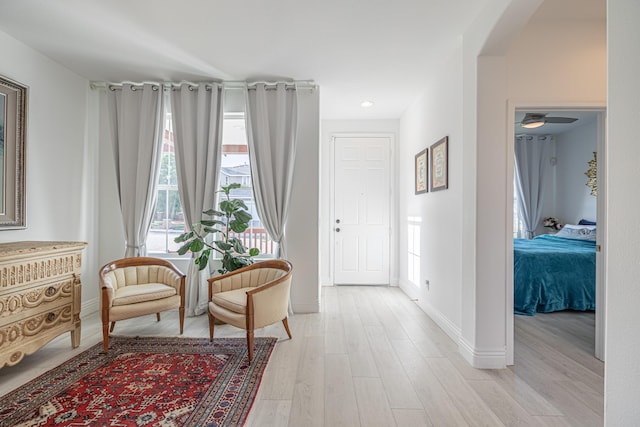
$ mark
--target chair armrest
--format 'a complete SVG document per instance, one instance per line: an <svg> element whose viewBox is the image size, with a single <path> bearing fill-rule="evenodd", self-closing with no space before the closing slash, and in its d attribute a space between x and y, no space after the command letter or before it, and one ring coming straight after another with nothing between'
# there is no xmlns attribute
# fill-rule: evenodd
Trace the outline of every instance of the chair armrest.
<svg viewBox="0 0 640 427"><path fill-rule="evenodd" d="M276 280L251 290L247 291L248 304L247 309L248 316L252 317L253 324L253 328L260 328L286 318L288 314L289 299L292 275L289 273L284 276Z"/></svg>
<svg viewBox="0 0 640 427"><path fill-rule="evenodd" d="M115 287L110 277L100 277L101 287L101 304L103 308L110 308L112 307L115 291Z"/></svg>

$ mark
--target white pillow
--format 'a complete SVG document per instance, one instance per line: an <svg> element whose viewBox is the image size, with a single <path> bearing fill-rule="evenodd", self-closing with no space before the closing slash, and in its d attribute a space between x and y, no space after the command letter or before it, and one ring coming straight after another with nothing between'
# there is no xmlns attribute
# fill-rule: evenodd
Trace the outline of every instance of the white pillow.
<svg viewBox="0 0 640 427"><path fill-rule="evenodd" d="M579 225L567 224L557 233L555 235L559 237L586 240L596 240L596 226L586 225Z"/></svg>

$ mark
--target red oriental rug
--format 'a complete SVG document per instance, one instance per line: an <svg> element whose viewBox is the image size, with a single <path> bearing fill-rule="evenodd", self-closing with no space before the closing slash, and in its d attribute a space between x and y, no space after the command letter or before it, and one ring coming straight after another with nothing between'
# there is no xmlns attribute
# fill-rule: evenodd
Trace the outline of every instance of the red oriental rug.
<svg viewBox="0 0 640 427"><path fill-rule="evenodd" d="M200 338L121 337L112 337L108 354L102 352L101 342L59 366L0 398L0 426L243 426L254 399L264 371L277 339L256 337L253 363L248 363L245 338L216 338L213 343Z"/></svg>

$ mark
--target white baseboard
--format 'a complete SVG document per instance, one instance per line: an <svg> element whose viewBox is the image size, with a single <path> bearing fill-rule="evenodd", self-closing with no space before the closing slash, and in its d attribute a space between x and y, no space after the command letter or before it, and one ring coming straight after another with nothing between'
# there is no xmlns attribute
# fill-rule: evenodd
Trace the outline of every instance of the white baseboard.
<svg viewBox="0 0 640 427"><path fill-rule="evenodd" d="M417 301L419 297L419 289L414 284L403 279L402 278L399 282L399 286L403 291L410 299L415 300Z"/></svg>
<svg viewBox="0 0 640 427"><path fill-rule="evenodd" d="M292 308L295 316L296 313L302 314L305 313L319 313L320 311L320 302L313 304L306 303L308 304L292 304Z"/></svg>
<svg viewBox="0 0 640 427"><path fill-rule="evenodd" d="M465 340L461 338L458 344L460 353L469 364L475 368L482 369L501 369L506 367L506 350L480 350L476 349Z"/></svg>
<svg viewBox="0 0 640 427"><path fill-rule="evenodd" d="M419 299L419 291L416 286L409 282L401 279L400 287L410 298L417 299L417 305L457 344L460 353L469 364L475 368L484 369L500 369L506 367L506 350L479 350L475 348L462 338L461 330L459 326L452 322L448 318L426 301Z"/></svg>
<svg viewBox="0 0 640 427"><path fill-rule="evenodd" d="M420 308L427 313L432 320L457 344L459 343L461 336L461 331L459 327L452 322L438 310L431 305L425 301L418 300L417 303Z"/></svg>
<svg viewBox="0 0 640 427"><path fill-rule="evenodd" d="M91 316L98 312L100 307L99 304L99 298L93 298L93 299L86 301L81 304L81 310L80 315L81 319L84 318Z"/></svg>

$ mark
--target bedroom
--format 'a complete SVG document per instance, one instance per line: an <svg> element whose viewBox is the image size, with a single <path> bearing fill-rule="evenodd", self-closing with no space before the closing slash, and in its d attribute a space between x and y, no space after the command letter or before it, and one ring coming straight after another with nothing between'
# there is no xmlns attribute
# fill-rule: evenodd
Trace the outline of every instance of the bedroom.
<svg viewBox="0 0 640 427"><path fill-rule="evenodd" d="M593 178L597 170L597 152L602 150L599 136L602 112L579 110L565 110L528 111L520 110L516 113L515 155L513 227L514 243L514 311L516 315L516 335L523 326L543 327L550 324L560 333L572 324L579 325L586 341L582 344L589 354L593 354L602 359L602 351L596 344L595 324L596 294L596 220L598 216L597 186ZM525 126L535 114L545 114L546 123L538 127ZM526 240L528 227L532 230L533 240ZM565 313L550 315L546 314L560 311ZM538 316L534 320L527 316Z"/></svg>

